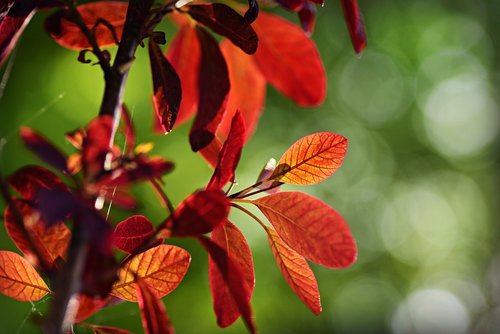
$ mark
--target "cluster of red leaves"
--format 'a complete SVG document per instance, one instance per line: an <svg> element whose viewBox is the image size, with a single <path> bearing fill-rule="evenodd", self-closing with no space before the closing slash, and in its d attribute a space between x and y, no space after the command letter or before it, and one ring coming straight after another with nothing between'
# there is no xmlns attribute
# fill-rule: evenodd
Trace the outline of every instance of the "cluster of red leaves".
<svg viewBox="0 0 500 334"><path fill-rule="evenodd" d="M231 207L242 210L257 221L265 231L278 266L290 287L313 313L320 314L321 308L318 287L307 260L332 268L344 268L356 260L356 247L347 225L336 211L320 200L300 192L279 192L281 184L309 185L323 181L341 166L347 147L347 140L340 135L324 132L302 138L289 148L275 166L267 165L254 184L234 194L222 191L228 183L234 184L236 170L244 144L255 129L263 107L267 82L301 106L318 106L325 97L326 76L317 48L305 32L293 24L275 15L259 13L256 1L251 0L244 16L229 6L217 3L191 4L176 9L172 18L180 27L165 55L159 45L165 43L161 33L144 30L144 37L149 37L148 47L153 81L153 104L161 131L168 132L195 114L189 138L193 151L200 151L215 170L206 187L193 193L173 209L167 199L165 205L172 210L157 227L144 216L132 216L113 227L100 211L106 199L126 209L136 208L136 201L129 191L129 185L140 180L150 182L157 191L162 192L160 177L174 168L172 163L160 157L150 157L145 145L135 146L134 129L124 106L121 130L127 142L123 151L113 145L113 119L107 115L94 119L86 127L66 134L78 151L68 157L39 134L29 128L21 128L21 137L29 149L64 177L60 177L43 167L29 166L22 168L9 177L6 183L18 193L17 199L6 194L5 226L9 234L25 258L15 253L0 250L0 292L18 300L35 301L57 289L57 277L65 275L68 248L73 238L87 238L84 266L77 298L74 323L79 323L100 309L125 300L139 303L145 333L172 333L173 329L161 299L180 284L189 266L190 256L186 250L163 242L173 237L196 238L209 255L208 272L218 326L227 327L241 316L250 332L256 332L250 304L255 278L251 251L242 233L228 218ZM56 0L0 1L0 63L6 59L27 23L38 8L55 6L60 8L47 18L45 27L54 39L64 47L81 51L79 60L87 62L84 53L119 43L127 14L127 3L114 1L95 2L75 7L78 16ZM356 52L361 52L365 44L364 28L355 0L344 0L342 6ZM314 7L306 0L279 0L281 5L298 13L306 32L311 32L314 24ZM128 333L122 329L84 324L96 333ZM271 224L265 223L241 204L251 204L257 207ZM73 236L67 225L71 223L83 235ZM117 261L113 253L116 249L126 253L121 261ZM175 10L167 5L156 9L156 13ZM218 42L206 28L225 38ZM43 280L42 274L55 284L49 288ZM262 192L271 193L256 199L247 198Z"/></svg>

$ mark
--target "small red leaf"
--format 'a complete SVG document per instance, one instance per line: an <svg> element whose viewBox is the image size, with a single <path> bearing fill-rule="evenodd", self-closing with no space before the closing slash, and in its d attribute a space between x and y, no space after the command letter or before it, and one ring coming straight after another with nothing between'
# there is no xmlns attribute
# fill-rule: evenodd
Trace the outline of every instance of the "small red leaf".
<svg viewBox="0 0 500 334"><path fill-rule="evenodd" d="M167 133L171 131L176 119L181 101L182 92L181 91L181 82L175 70L163 54L159 46L158 46L151 37L148 44L154 91L153 101L156 113L165 132Z"/></svg>
<svg viewBox="0 0 500 334"><path fill-rule="evenodd" d="M105 115L96 118L91 121L87 128L87 134L84 139L82 146L82 163L86 177L93 178L100 174L104 171L104 166L109 150L110 142L113 126L113 116Z"/></svg>
<svg viewBox="0 0 500 334"><path fill-rule="evenodd" d="M197 151L207 146L215 137L215 133L222 119L230 86L227 66L220 50L217 42L204 28L197 26L196 31L201 47L201 52L202 56L199 71L199 81L198 92L199 96L198 111L190 133L190 143L193 151Z"/></svg>
<svg viewBox="0 0 500 334"><path fill-rule="evenodd" d="M257 50L258 40L257 35L247 20L230 7L221 3L214 3L210 4L205 4L189 6L188 13L193 19L206 26L215 32L226 37L247 54L253 54Z"/></svg>
<svg viewBox="0 0 500 334"><path fill-rule="evenodd" d="M177 208L172 215L172 217L168 223L172 236L178 237L195 236L211 232L215 227L223 222L227 218L229 211L229 202L226 196L219 190L201 190L187 197Z"/></svg>
<svg viewBox="0 0 500 334"><path fill-rule="evenodd" d="M360 54L366 46L366 36L364 24L361 14L358 7L358 0L341 0L342 8L344 13L344 17L350 34L352 43L355 50L357 54Z"/></svg>
<svg viewBox="0 0 500 334"><path fill-rule="evenodd" d="M304 5L307 0L276 0L276 2L286 9L293 11L299 11Z"/></svg>
<svg viewBox="0 0 500 334"><path fill-rule="evenodd" d="M131 253L153 234L155 230L153 224L145 217L140 215L136 215L128 218L117 225L113 234L113 244L119 249L127 253Z"/></svg>
<svg viewBox="0 0 500 334"><path fill-rule="evenodd" d="M207 186L207 189L221 189L230 181L234 181L236 168L238 164L246 135L246 128L241 112L237 111L233 118L230 132L219 154L218 162L213 175Z"/></svg>
<svg viewBox="0 0 500 334"><path fill-rule="evenodd" d="M124 301L114 296L110 295L103 299L90 297L81 293L78 297L79 302L78 309L77 313L75 317L74 323L78 323L88 318L103 308L115 305Z"/></svg>
<svg viewBox="0 0 500 334"><path fill-rule="evenodd" d="M320 132L301 138L290 147L282 156L273 174L269 179L291 184L306 185L321 182L333 174L341 165L344 159L347 149L348 142L346 138L338 134L326 132Z"/></svg>
<svg viewBox="0 0 500 334"><path fill-rule="evenodd" d="M8 182L24 199L33 200L40 189L58 189L65 190L67 189L64 183L54 174L45 168L38 166L25 166L17 171L8 178Z"/></svg>
<svg viewBox="0 0 500 334"><path fill-rule="evenodd" d="M177 117L176 125L179 125L186 121L195 111L198 104L198 83L199 67L201 54L199 42L196 34L196 30L192 28L190 24L184 24L176 34L168 51L167 57L179 76L181 82L182 94L182 98L179 111Z"/></svg>
<svg viewBox="0 0 500 334"><path fill-rule="evenodd" d="M183 249L175 246L163 244L150 249L133 257L118 273L119 279L114 285L111 294L117 297L130 301L137 301L138 298L136 290L136 277L143 279L155 292L156 295L160 298L170 293L180 284L186 273L190 263L191 257L189 253Z"/></svg>
<svg viewBox="0 0 500 334"><path fill-rule="evenodd" d="M313 41L297 26L278 16L266 13L261 13L253 25L260 38L259 47L255 55L255 59L263 75L275 88L301 106L319 106L323 101L326 94L326 73L318 51Z"/></svg>
<svg viewBox="0 0 500 334"><path fill-rule="evenodd" d="M24 12L19 15L7 15L0 19L0 67L8 57L15 46L19 38L26 27L35 13L37 9L31 9L30 11Z"/></svg>
<svg viewBox="0 0 500 334"><path fill-rule="evenodd" d="M313 34L315 23L316 7L310 3L306 1L304 4L302 8L298 13L298 14L303 30L309 35Z"/></svg>
<svg viewBox="0 0 500 334"><path fill-rule="evenodd" d="M252 201L263 213L271 223L280 237L295 251L306 258L314 262L330 268L341 268L349 266L356 260L357 252L355 243L348 226L338 212L320 200L304 193L298 192L279 192Z"/></svg>
<svg viewBox="0 0 500 334"><path fill-rule="evenodd" d="M322 311L320 300L320 296L317 283L315 277L306 260L300 255L288 246L276 233L272 228L266 227L266 231L268 235L268 239L274 256L278 266L284 277L288 285L303 302L314 314L319 315Z"/></svg>
<svg viewBox="0 0 500 334"><path fill-rule="evenodd" d="M236 304L245 324L251 333L256 333L256 329L253 320L251 307L249 302L251 297L250 287L245 282L245 277L239 265L225 250L209 239L205 237L199 237L198 239L209 255L215 265L212 270L218 270L218 274L212 276L212 280L211 284L221 286L226 286L234 303ZM222 282L215 282L214 279L222 279Z"/></svg>
<svg viewBox="0 0 500 334"><path fill-rule="evenodd" d="M8 251L0 251L0 292L16 300L33 302L39 300L49 293L51 292L41 277L28 261L16 253Z"/></svg>
<svg viewBox="0 0 500 334"><path fill-rule="evenodd" d="M99 1L76 6L85 24L89 30L94 31L94 36L97 42L100 47L106 47L115 45L115 34L116 38L120 39L123 31L128 5L126 2L112 1ZM92 47L87 38L78 25L74 23L69 13L61 9L48 17L45 23L45 28L58 44L66 48L77 50L87 49ZM115 33L110 29L111 26Z"/></svg>
<svg viewBox="0 0 500 334"><path fill-rule="evenodd" d="M141 314L142 321L145 334L173 334L174 330L167 315L165 305L143 279L137 278L137 291L139 307Z"/></svg>
<svg viewBox="0 0 500 334"><path fill-rule="evenodd" d="M120 328L105 326L91 326L92 329L94 334L133 334L132 332Z"/></svg>
<svg viewBox="0 0 500 334"><path fill-rule="evenodd" d="M211 235L211 240L227 253L239 267L242 272L244 278L244 282L249 290L248 301L249 304L254 287L255 280L252 256L250 249L242 233L237 227L227 220L226 222L217 226L213 231ZM230 326L241 315L237 304L232 297L230 289L225 282L216 264L213 259L209 256L209 279L213 300L214 310L217 317L217 322L219 326L224 328Z"/></svg>
<svg viewBox="0 0 500 334"><path fill-rule="evenodd" d="M53 167L65 173L70 174L70 173L67 167L67 159L65 155L57 148L51 143L42 136L34 131L30 128L26 127L21 127L20 134L22 139L27 147L41 159Z"/></svg>
<svg viewBox="0 0 500 334"><path fill-rule="evenodd" d="M266 93L266 81L251 56L247 55L240 50L227 40L224 40L221 44L221 50L227 63L231 87L230 88L225 115L218 129L218 132L222 138L226 138L230 130L232 118L236 110L240 110L247 126L247 130L246 139L248 139L254 132L263 110Z"/></svg>

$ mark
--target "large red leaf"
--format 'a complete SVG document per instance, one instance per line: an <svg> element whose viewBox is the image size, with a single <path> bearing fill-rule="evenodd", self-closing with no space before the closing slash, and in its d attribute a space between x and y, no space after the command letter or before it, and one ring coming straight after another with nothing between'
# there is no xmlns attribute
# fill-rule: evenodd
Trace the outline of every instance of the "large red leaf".
<svg viewBox="0 0 500 334"><path fill-rule="evenodd" d="M119 249L127 253L131 253L138 247L142 245L145 241L151 237L155 230L153 224L145 217L140 215L136 215L128 218L117 225L113 234L113 244Z"/></svg>
<svg viewBox="0 0 500 334"><path fill-rule="evenodd" d="M155 42L153 38L150 38L148 46L153 82L154 95L153 99L155 110L165 133L167 133L171 131L175 122L181 101L182 92L181 89L181 82L175 70L163 54L160 48Z"/></svg>
<svg viewBox="0 0 500 334"><path fill-rule="evenodd" d="M76 6L85 24L89 30L94 31L94 36L98 45L104 47L115 45L115 40L112 31L105 25L108 24L113 27L116 36L119 40L122 34L128 6L128 2L110 1L99 1ZM57 43L66 48L78 50L86 49L92 47L87 38L78 25L74 23L70 16L67 12L60 10L48 17L45 23L45 27L49 34L54 38ZM101 24L95 25L100 21L106 21L106 24L100 23Z"/></svg>
<svg viewBox="0 0 500 334"><path fill-rule="evenodd" d="M303 257L288 246L276 233L272 228L266 226L266 231L268 235L268 239L275 259L280 270L283 276L290 287L303 302L314 314L319 315L322 311L320 300L320 296L317 283L314 275L307 262Z"/></svg>
<svg viewBox="0 0 500 334"><path fill-rule="evenodd" d="M318 51L315 45L299 27L278 16L266 13L261 13L253 25L260 38L259 47L254 56L261 71L267 80L278 90L301 106L317 106L323 102L326 92L326 74Z"/></svg>
<svg viewBox="0 0 500 334"><path fill-rule="evenodd" d="M247 302L249 302L254 288L255 279L253 263L251 251L242 233L237 227L227 220L226 222L217 226L213 231L211 235L211 240L227 253L239 267L242 272L244 279L243 283L249 288L249 293ZM231 294L231 289L226 283L213 259L209 256L209 278L213 300L214 311L217 317L217 322L220 327L229 327L240 315L238 305L234 300Z"/></svg>
<svg viewBox="0 0 500 334"><path fill-rule="evenodd" d="M31 9L31 10L20 15L7 15L0 20L0 67L8 57L15 46L19 38L26 27L35 13L37 9Z"/></svg>
<svg viewBox="0 0 500 334"><path fill-rule="evenodd" d="M173 334L174 330L167 315L165 306L159 297L147 282L139 278L138 277L136 286L137 288L138 302L145 334Z"/></svg>
<svg viewBox="0 0 500 334"><path fill-rule="evenodd" d="M348 226L338 212L320 200L304 193L298 192L279 192L252 201L264 214L275 228L279 236L295 251L309 260L327 267L336 268L341 268L349 266L356 260L357 252L355 243Z"/></svg>
<svg viewBox="0 0 500 334"><path fill-rule="evenodd" d="M119 279L114 285L111 294L120 298L130 301L137 301L138 297L136 291L136 277L143 279L155 292L156 295L160 298L166 295L175 289L181 282L188 268L191 258L189 253L183 249L172 245L159 245L135 256L118 272Z"/></svg>
<svg viewBox="0 0 500 334"><path fill-rule="evenodd" d="M345 19L350 35L353 46L357 54L360 54L366 46L366 36L364 24L361 14L358 7L358 0L341 0L342 7L344 14Z"/></svg>
<svg viewBox="0 0 500 334"><path fill-rule="evenodd" d="M25 202L20 200L15 200L5 209L5 227L10 237L18 247L29 260L34 259L33 264L38 266L37 259L33 256L35 255L20 226L16 224L11 205L15 205L16 209L20 212L23 218L24 226L30 237L33 245L37 249L37 253L42 257L41 261L50 268L54 268L57 260L65 257L67 248L71 237L71 233L64 223L60 223L47 227L41 218L38 212Z"/></svg>
<svg viewBox="0 0 500 334"><path fill-rule="evenodd" d="M226 196L219 190L201 190L187 197L175 210L168 224L172 236L178 237L195 236L211 232L215 227L225 221L229 212L229 202Z"/></svg>
<svg viewBox="0 0 500 334"><path fill-rule="evenodd" d="M33 166L29 165L17 170L15 173L8 178L8 182L24 199L33 200L37 194L41 189L58 189L65 190L66 188L65 184L54 174L45 168L38 166Z"/></svg>
<svg viewBox="0 0 500 334"><path fill-rule="evenodd" d="M214 3L210 4L205 4L189 6L188 13L193 19L206 26L215 32L226 37L247 54L253 54L257 50L258 40L257 35L247 20L230 7L221 3Z"/></svg>
<svg viewBox="0 0 500 334"><path fill-rule="evenodd" d="M238 111L233 118L230 132L219 154L218 162L213 175L207 186L207 189L221 189L230 181L234 181L236 168L238 164L245 140L246 134L246 127L241 113Z"/></svg>
<svg viewBox="0 0 500 334"><path fill-rule="evenodd" d="M199 97L198 111L192 128L190 132L190 143L193 151L197 151L207 146L215 137L215 133L222 119L230 86L228 70L223 56L220 50L217 41L203 28L197 25L196 30L201 48L201 61L199 71L198 93Z"/></svg>
<svg viewBox="0 0 500 334"><path fill-rule="evenodd" d="M248 139L254 132L264 107L266 92L266 81L252 58L244 53L227 40L224 40L220 46L228 67L231 87L230 88L225 115L219 127L218 132L223 138L226 138L230 130L232 118L236 110L240 110L247 126L247 130L246 139Z"/></svg>
<svg viewBox="0 0 500 334"><path fill-rule="evenodd" d="M106 159L109 152L110 142L113 126L113 117L108 115L104 115L96 118L91 121L87 128L87 134L83 140L82 149L82 163L86 177L94 178L95 177L103 172Z"/></svg>
<svg viewBox="0 0 500 334"><path fill-rule="evenodd" d="M168 51L167 57L172 65L175 69L180 78L182 91L182 98L179 111L177 117L176 125L180 125L193 115L198 104L198 83L199 67L201 54L199 42L196 34L196 30L189 24L183 24L175 36Z"/></svg>
<svg viewBox="0 0 500 334"><path fill-rule="evenodd" d="M216 285L221 286L226 286L231 298L237 306L239 312L242 316L243 321L251 333L256 333L256 329L253 320L251 307L249 302L251 297L250 287L245 282L245 277L238 263L229 255L225 249L219 246L206 237L199 237L198 239L209 255L215 265L212 265L212 270L218 270L217 274L211 276L212 278L211 282L212 286ZM234 313L226 315L229 319L235 316ZM222 282L215 282L215 279L222 279Z"/></svg>
<svg viewBox="0 0 500 334"><path fill-rule="evenodd" d="M70 175L70 173L67 167L67 159L65 155L57 148L51 143L41 135L34 131L30 128L26 127L21 127L20 134L22 139L27 147L40 158L47 163L53 167Z"/></svg>
<svg viewBox="0 0 500 334"><path fill-rule="evenodd" d="M306 136L300 139L289 148L280 159L276 168L270 179L290 184L307 185L321 182L333 174L341 165L344 159L347 148L347 139L340 135L334 133L322 132Z"/></svg>
<svg viewBox="0 0 500 334"><path fill-rule="evenodd" d="M8 251L0 251L0 292L16 300L33 302L39 300L49 293L51 292L40 276L27 260L26 260L16 253Z"/></svg>

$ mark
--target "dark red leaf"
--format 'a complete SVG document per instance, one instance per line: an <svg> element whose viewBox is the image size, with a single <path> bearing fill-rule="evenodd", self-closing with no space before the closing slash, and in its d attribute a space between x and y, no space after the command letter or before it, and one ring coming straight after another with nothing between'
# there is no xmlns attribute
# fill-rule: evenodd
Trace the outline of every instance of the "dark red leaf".
<svg viewBox="0 0 500 334"><path fill-rule="evenodd" d="M167 226L171 229L172 236L178 237L195 236L211 232L215 227L225 221L229 212L229 202L226 196L219 190L201 190L189 196L177 207L170 220Z"/></svg>
<svg viewBox="0 0 500 334"><path fill-rule="evenodd" d="M63 189L50 189L40 188L34 196L33 200L35 209L39 211L40 214L47 226L51 226L60 222L70 217L74 211L77 205L77 201L71 192Z"/></svg>
<svg viewBox="0 0 500 334"><path fill-rule="evenodd" d="M99 46L104 47L115 45L115 36L119 40L122 34L128 6L128 2L110 1L98 1L77 6L77 9L82 17L84 23L90 31L94 30L94 36ZM70 14L64 10L60 10L48 17L45 23L45 27L49 34L54 38L57 43L66 48L78 50L87 49L92 47L85 35L79 27L73 20ZM114 32L110 29L107 25L113 27Z"/></svg>
<svg viewBox="0 0 500 334"><path fill-rule="evenodd" d="M149 53L153 82L154 95L153 99L155 110L165 133L167 133L171 131L175 122L181 101L182 92L181 89L181 82L175 70L163 54L159 47L151 37L149 43Z"/></svg>
<svg viewBox="0 0 500 334"><path fill-rule="evenodd" d="M297 26L278 16L266 13L261 13L253 25L260 38L259 47L254 56L259 67L264 76L275 88L301 106L316 106L322 103L326 94L326 73L318 51L313 41Z"/></svg>
<svg viewBox="0 0 500 334"><path fill-rule="evenodd" d="M63 153L51 143L42 136L34 131L30 128L26 127L22 127L20 131L21 138L22 138L26 146L41 159L53 167L65 173L70 174L70 173L67 167L67 159Z"/></svg>
<svg viewBox="0 0 500 334"><path fill-rule="evenodd" d="M174 330L167 315L165 307L163 303L155 294L148 285L148 284L138 277L137 282L137 286L138 302L145 334L173 334Z"/></svg>
<svg viewBox="0 0 500 334"><path fill-rule="evenodd" d="M101 244L96 246L91 244L86 250L85 257L86 261L83 272L81 292L92 297L96 297L103 298L107 297L111 290L113 285L117 278L117 272L119 267L115 260L111 251L111 241L108 236L106 245ZM107 232L104 234L110 236Z"/></svg>
<svg viewBox="0 0 500 334"><path fill-rule="evenodd" d="M37 266L41 260L50 269L55 267L56 261L65 257L67 248L71 237L71 232L62 222L49 227L47 227L41 218L39 213L26 202L19 200L14 200L11 204L6 207L4 218L5 226L10 237L19 249L32 264ZM15 205L16 209L22 214L24 226L30 237L33 245L37 250L37 254L41 255L41 259L37 259L20 226L15 222L12 210L12 205Z"/></svg>
<svg viewBox="0 0 500 334"><path fill-rule="evenodd" d="M128 218L117 225L113 234L113 244L119 249L127 253L131 253L153 234L155 230L153 224L145 217L140 215L136 215Z"/></svg>
<svg viewBox="0 0 500 334"><path fill-rule="evenodd" d="M356 260L357 254L356 246L348 226L338 212L320 200L304 193L298 192L279 192L252 201L264 214L275 228L279 236L295 251L306 258L314 262L330 268L341 268L349 266Z"/></svg>
<svg viewBox="0 0 500 334"><path fill-rule="evenodd" d="M239 267L242 272L244 278L243 282L248 289L249 293L247 303L249 303L254 287L255 279L252 255L249 247L243 235L237 227L227 220L222 224L218 225L213 231L211 235L211 241L218 245L221 249L225 251ZM216 264L210 256L209 258L209 278L213 300L214 310L217 317L217 322L220 327L228 327L241 315L237 304L232 297L230 287L227 286Z"/></svg>
<svg viewBox="0 0 500 334"><path fill-rule="evenodd" d="M254 131L263 110L266 93L266 80L255 63L251 56L247 55L227 40L224 40L220 46L228 67L231 86L227 103L226 112L222 121L218 129L218 133L223 139L227 138L231 125L231 121L236 110L240 110L245 121L247 128L246 139L250 138Z"/></svg>
<svg viewBox="0 0 500 334"><path fill-rule="evenodd" d="M191 17L200 23L208 27L213 31L221 35L226 37L247 54L253 54L257 50L258 38L255 32L248 21L229 6L221 3L214 3L210 4L205 4L189 6L188 13Z"/></svg>
<svg viewBox="0 0 500 334"><path fill-rule="evenodd" d="M87 134L84 139L82 147L82 163L86 177L91 178L92 179L103 172L106 159L109 152L110 140L113 127L113 116L105 115L96 118L91 121L87 128Z"/></svg>
<svg viewBox="0 0 500 334"><path fill-rule="evenodd" d="M307 262L303 257L288 246L276 233L271 227L265 227L270 245L277 264L287 283L294 292L314 314L319 315L322 311L320 300L320 296L317 283L314 275Z"/></svg>
<svg viewBox="0 0 500 334"><path fill-rule="evenodd" d="M344 17L349 31L352 43L356 53L359 54L362 52L366 45L366 36L364 24L363 19L359 10L357 0L341 0L342 8L344 13Z"/></svg>
<svg viewBox="0 0 500 334"><path fill-rule="evenodd" d="M92 329L94 334L133 334L132 332L120 328L105 326L93 326L91 327Z"/></svg>
<svg viewBox="0 0 500 334"><path fill-rule="evenodd" d="M211 259L215 265L212 270L218 270L218 274L212 276L211 285L226 286L234 303L236 304L245 324L251 333L256 333L256 329L253 320L251 307L249 302L251 297L250 287L245 282L245 277L239 265L225 250L209 239L205 237L199 237L198 239L202 245L207 251ZM214 279L222 279L222 282L215 282ZM231 317L235 315L227 315Z"/></svg>
<svg viewBox="0 0 500 334"><path fill-rule="evenodd" d="M233 118L230 132L219 154L218 162L213 175L207 186L207 189L221 189L225 186L227 182L234 181L236 168L238 164L246 136L246 130L245 123L241 114L238 110Z"/></svg>
<svg viewBox="0 0 500 334"><path fill-rule="evenodd" d="M189 23L182 25L173 40L168 52L167 57L179 76L181 82L182 94L182 98L179 111L177 117L176 125L179 125L186 121L195 111L198 104L198 83L199 67L201 54L200 47L196 32Z"/></svg>
<svg viewBox="0 0 500 334"><path fill-rule="evenodd" d="M222 148L223 145L221 141L216 137L215 137L213 141L207 146L199 151L204 159L208 162L211 167L215 169L218 162L218 157Z"/></svg>
<svg viewBox="0 0 500 334"><path fill-rule="evenodd" d="M289 10L298 12L304 5L307 0L276 0L276 2L285 8Z"/></svg>
<svg viewBox="0 0 500 334"><path fill-rule="evenodd" d="M30 11L21 15L7 15L0 20L0 67L8 57L15 46L19 38L26 27L37 10L33 7Z"/></svg>
<svg viewBox="0 0 500 334"><path fill-rule="evenodd" d="M202 56L199 71L199 83L198 90L199 98L198 111L192 128L190 134L190 143L193 151L197 151L207 146L215 137L215 133L222 119L230 86L229 81L227 65L216 41L204 28L197 26L196 29L197 35L200 42Z"/></svg>
<svg viewBox="0 0 500 334"><path fill-rule="evenodd" d="M54 174L45 168L38 166L25 166L17 171L8 178L8 182L24 199L33 200L40 189L56 189L67 190L66 185Z"/></svg>
<svg viewBox="0 0 500 334"><path fill-rule="evenodd" d="M77 323L86 319L102 308L106 303L106 299L93 298L82 294L78 296L79 301L78 310L74 320L76 324Z"/></svg>
<svg viewBox="0 0 500 334"><path fill-rule="evenodd" d="M301 24L304 31L309 35L313 34L315 23L316 7L310 3L309 2L305 2L303 7L302 8L298 13Z"/></svg>

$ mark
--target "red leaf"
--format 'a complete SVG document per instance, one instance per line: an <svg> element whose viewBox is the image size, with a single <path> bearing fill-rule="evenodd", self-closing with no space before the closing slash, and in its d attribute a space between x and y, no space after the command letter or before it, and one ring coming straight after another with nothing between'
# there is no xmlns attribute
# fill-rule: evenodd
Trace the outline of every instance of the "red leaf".
<svg viewBox="0 0 500 334"><path fill-rule="evenodd" d="M309 35L313 34L315 23L316 7L310 3L306 1L304 4L302 8L298 13L298 14L303 30Z"/></svg>
<svg viewBox="0 0 500 334"><path fill-rule="evenodd" d="M40 189L58 189L65 190L67 189L64 183L54 174L45 168L38 166L25 166L17 171L8 178L8 182L24 199L33 200Z"/></svg>
<svg viewBox="0 0 500 334"><path fill-rule="evenodd" d="M77 313L75 317L74 323L78 323L88 318L94 314L98 311L105 307L112 306L123 302L122 300L116 297L110 295L104 299L90 297L83 294L78 295L79 302L78 309Z"/></svg>
<svg viewBox="0 0 500 334"><path fill-rule="evenodd" d="M121 38L125 21L128 5L126 2L112 1L102 1L84 4L76 7L82 17L84 23L90 31L94 30L94 36L97 42L100 47L106 47L115 45L115 39L111 30L104 24L99 22L105 21L112 26L118 40ZM85 35L66 11L60 10L48 17L45 23L45 27L48 32L57 43L66 48L77 50L87 49L92 47Z"/></svg>
<svg viewBox="0 0 500 334"><path fill-rule="evenodd" d="M278 90L301 106L318 106L323 102L326 92L326 74L318 51L315 45L299 27L278 16L266 13L261 13L253 25L260 38L259 47L255 55L255 59L261 71L267 80Z"/></svg>
<svg viewBox="0 0 500 334"><path fill-rule="evenodd" d="M189 6L188 13L193 19L206 26L216 33L226 37L247 54L253 54L257 50L258 38L255 32L248 21L229 6L219 3L214 3L210 4L205 4Z"/></svg>
<svg viewBox="0 0 500 334"><path fill-rule="evenodd" d="M150 249L133 257L118 273L119 279L114 285L111 294L117 297L130 301L137 301L138 298L136 290L136 277L143 279L155 293L160 298L170 293L180 284L186 273L190 263L191 258L189 253L183 249L175 246L163 244Z"/></svg>
<svg viewBox="0 0 500 334"><path fill-rule="evenodd" d="M33 264L38 266L37 259L33 256L35 255L22 230L14 220L12 209L12 203L21 214L23 218L25 228L29 234L34 247L38 250L38 254L43 258L40 260L51 268L54 268L57 260L65 257L67 248L71 237L71 233L64 223L60 223L47 227L41 218L38 212L25 202L20 200L15 200L6 208L4 217L6 229L10 237L19 249L29 259L34 259Z"/></svg>
<svg viewBox="0 0 500 334"><path fill-rule="evenodd" d="M209 145L199 151L204 159L208 162L211 167L215 169L217 165L218 161L218 157L222 148L223 145L221 141L220 141L216 136Z"/></svg>
<svg viewBox="0 0 500 334"><path fill-rule="evenodd" d="M113 234L113 244L119 249L127 253L131 253L153 234L155 229L153 225L146 217L140 215L136 215L128 218L117 225Z"/></svg>
<svg viewBox="0 0 500 334"><path fill-rule="evenodd" d="M304 193L298 192L279 192L252 201L264 214L274 227L279 236L295 251L306 258L314 262L330 268L342 268L351 265L356 259L357 253L355 243L347 225L338 212L320 200Z"/></svg>
<svg viewBox="0 0 500 334"><path fill-rule="evenodd" d="M238 110L233 118L230 132L219 154L218 162L213 175L207 186L207 189L221 189L230 181L234 181L236 168L238 164L246 135L246 130L244 121L240 112Z"/></svg>
<svg viewBox="0 0 500 334"><path fill-rule="evenodd" d="M142 321L145 334L173 334L174 330L167 315L165 306L161 300L151 289L146 282L139 278L137 280L137 290L139 307L141 314Z"/></svg>
<svg viewBox="0 0 500 334"><path fill-rule="evenodd" d="M91 326L92 329L94 334L133 334L132 332L120 328L105 326Z"/></svg>
<svg viewBox="0 0 500 334"><path fill-rule="evenodd" d="M37 9L30 9L29 11L25 12L20 15L7 15L1 19L0 17L0 67L8 57L15 46L19 38L26 27L35 13Z"/></svg>
<svg viewBox="0 0 500 334"><path fill-rule="evenodd" d="M237 227L227 220L222 224L218 225L213 231L211 235L211 241L216 244L229 255L242 272L244 278L243 282L249 291L247 303L249 303L254 287L255 280L252 256L250 249L243 235ZM216 264L213 259L209 256L209 278L213 300L214 308L217 318L217 322L219 326L224 328L230 326L241 315L237 304L232 297L230 287L227 286Z"/></svg>
<svg viewBox="0 0 500 334"><path fill-rule="evenodd" d="M196 31L201 47L201 52L202 56L199 71L199 83L198 90L199 98L198 111L192 128L190 134L190 143L193 151L197 151L207 146L215 137L215 133L222 119L230 86L229 81L227 65L216 41L204 28L197 26Z"/></svg>
<svg viewBox="0 0 500 334"><path fill-rule="evenodd" d="M306 185L321 182L333 174L341 165L344 159L347 149L348 142L346 138L338 134L326 132L320 132L301 138L290 147L282 156L273 174L269 179L291 184Z"/></svg>
<svg viewBox="0 0 500 334"><path fill-rule="evenodd" d="M173 40L168 52L167 57L179 76L181 82L182 94L182 98L179 111L177 117L176 125L179 125L187 120L194 112L198 104L198 79L200 59L201 55L200 46L196 34L196 30L192 28L190 24L184 24L180 29Z"/></svg>
<svg viewBox="0 0 500 334"><path fill-rule="evenodd" d="M225 115L219 127L218 132L225 139L229 132L232 118L236 110L240 110L247 126L247 130L246 139L248 139L254 132L263 109L266 93L266 81L252 58L244 53L225 39L221 44L221 50L227 63L231 85L229 93Z"/></svg>
<svg viewBox="0 0 500 334"><path fill-rule="evenodd" d="M234 303L236 304L245 324L251 333L256 333L256 329L253 321L252 312L249 301L251 297L250 287L245 282L245 277L237 262L222 248L206 237L199 237L198 239L202 245L207 251L215 266L212 266L212 270L218 270L218 274L212 276L213 279L222 279L222 282L211 281L212 286L216 285L221 286L226 286ZM227 315L229 318L235 315Z"/></svg>
<svg viewBox="0 0 500 334"><path fill-rule="evenodd" d="M94 178L96 176L100 174L104 171L104 164L109 152L110 140L113 127L113 116L105 115L96 118L91 121L87 128L87 134L83 141L82 150L82 161L84 170L86 177Z"/></svg>
<svg viewBox="0 0 500 334"><path fill-rule="evenodd" d="M16 253L8 251L0 251L0 292L16 300L33 302L39 300L49 293L50 291L46 284L29 262Z"/></svg>
<svg viewBox="0 0 500 334"><path fill-rule="evenodd" d="M320 296L317 283L315 277L306 260L300 255L288 246L276 233L272 228L265 227L270 245L277 264L287 283L294 292L314 314L319 315L322 310L320 300Z"/></svg>
<svg viewBox="0 0 500 334"><path fill-rule="evenodd" d="M67 159L63 153L51 143L42 136L34 131L30 128L26 127L21 127L20 134L22 139L27 147L41 159L53 167L65 173L70 174L70 173L67 167Z"/></svg>
<svg viewBox="0 0 500 334"><path fill-rule="evenodd" d="M299 11L304 5L307 0L276 0L276 2L286 9L293 11Z"/></svg>
<svg viewBox="0 0 500 334"><path fill-rule="evenodd" d="M363 19L359 10L357 0L341 0L342 8L344 13L344 17L350 34L352 43L355 50L357 54L360 54L366 46L366 36L364 24Z"/></svg>
<svg viewBox="0 0 500 334"><path fill-rule="evenodd" d="M151 37L148 44L154 90L154 94L153 99L156 113L165 132L167 133L171 131L176 119L181 101L181 97L182 93L180 80L175 70L163 54L159 46L158 46Z"/></svg>
<svg viewBox="0 0 500 334"><path fill-rule="evenodd" d="M195 236L211 232L215 227L223 222L227 218L229 211L229 202L226 196L219 190L201 190L189 196L176 208L168 225L171 230L172 236L178 237Z"/></svg>

